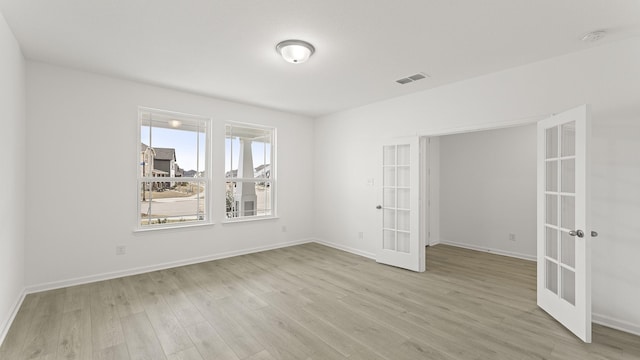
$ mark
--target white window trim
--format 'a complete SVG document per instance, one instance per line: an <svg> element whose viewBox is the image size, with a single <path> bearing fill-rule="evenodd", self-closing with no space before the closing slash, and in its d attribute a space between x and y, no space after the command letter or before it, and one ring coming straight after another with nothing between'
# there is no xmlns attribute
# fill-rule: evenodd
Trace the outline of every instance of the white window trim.
<svg viewBox="0 0 640 360"><path fill-rule="evenodd" d="M138 118L136 122L137 129L136 154L137 161L135 162L136 184L136 206L137 210L136 219L136 223L133 232L138 233L151 231L166 230L189 228L214 225L212 208L213 209L211 192L212 186L212 165L213 161L212 150L212 134L213 122L210 117L192 114L139 106L138 109ZM205 220L181 223L142 225L142 219L141 215L142 211L140 198L141 196L141 188L140 183L147 180L156 182L158 178L150 178L141 176L140 169L140 161L138 157L142 150L141 143L142 112L147 112L166 115L180 119L189 120L197 120L206 122L207 126L205 133L206 144L205 153L206 158L205 165L205 176L197 180L204 182L206 191L204 198L205 204ZM164 177L163 180L171 181L176 179L185 180L181 177Z"/></svg>
<svg viewBox="0 0 640 360"><path fill-rule="evenodd" d="M271 210L271 214L269 215L240 217L236 218L228 218L226 210L223 212L224 218L220 223L227 224L267 220L279 219L277 208L277 190L278 186L277 173L277 150L278 146L277 139L277 128L272 126L244 122L230 121L226 121L224 125L224 141L226 142L227 135L226 130L227 126L245 127L269 130L272 132L272 139L271 148L272 155L271 162L271 178L267 180L271 183L271 195L272 199ZM222 179L224 184L231 179L239 181L256 181L256 178L226 178L226 169L223 168ZM224 156L226 162L226 147Z"/></svg>

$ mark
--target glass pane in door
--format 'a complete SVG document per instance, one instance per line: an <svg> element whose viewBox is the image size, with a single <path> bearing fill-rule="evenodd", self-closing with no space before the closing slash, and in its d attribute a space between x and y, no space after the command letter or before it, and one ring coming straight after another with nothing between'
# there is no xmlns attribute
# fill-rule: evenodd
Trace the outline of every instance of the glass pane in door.
<svg viewBox="0 0 640 360"><path fill-rule="evenodd" d="M565 157L566 156L575 156L575 122L570 122L562 125L561 130L561 147L562 151L561 156Z"/></svg>
<svg viewBox="0 0 640 360"><path fill-rule="evenodd" d="M393 188L384 188L383 191L383 206L386 208L394 208L396 205L396 190Z"/></svg>
<svg viewBox="0 0 640 360"><path fill-rule="evenodd" d="M397 185L400 187L409 187L410 185L410 168L407 166L399 166L397 169Z"/></svg>
<svg viewBox="0 0 640 360"><path fill-rule="evenodd" d="M383 172L384 172L383 177L383 186L388 186L392 187L396 185L396 168L394 167L385 166Z"/></svg>
<svg viewBox="0 0 640 360"><path fill-rule="evenodd" d="M554 191L552 192L558 191L558 161L557 160L553 161L546 161L546 190L549 191Z"/></svg>
<svg viewBox="0 0 640 360"><path fill-rule="evenodd" d="M571 267L575 267L575 237L571 236L566 232L562 230L561 241L561 261L562 263Z"/></svg>
<svg viewBox="0 0 640 360"><path fill-rule="evenodd" d="M397 208L400 209L410 209L410 190L405 188L401 189L397 189Z"/></svg>
<svg viewBox="0 0 640 360"><path fill-rule="evenodd" d="M546 255L552 259L556 260L558 257L558 253L557 236L558 230L549 227L545 227L545 241Z"/></svg>
<svg viewBox="0 0 640 360"><path fill-rule="evenodd" d="M575 159L571 159L566 159L561 161L561 172L562 176L561 183L561 191L567 193L575 193Z"/></svg>
<svg viewBox="0 0 640 360"><path fill-rule="evenodd" d="M383 214L383 227L386 229L395 229L396 227L396 220L395 222L396 213L395 209L391 208L393 209L384 209Z"/></svg>
<svg viewBox="0 0 640 360"><path fill-rule="evenodd" d="M399 165L408 166L410 162L410 146L408 145L398 145L397 148L397 165Z"/></svg>
<svg viewBox="0 0 640 360"><path fill-rule="evenodd" d="M395 231L391 230L385 230L387 229L383 230L383 248L387 250L396 250L396 246Z"/></svg>
<svg viewBox="0 0 640 360"><path fill-rule="evenodd" d="M397 251L407 253L411 252L410 251L410 234L407 232L398 232L397 235L397 241L398 245L397 247Z"/></svg>
<svg viewBox="0 0 640 360"><path fill-rule="evenodd" d="M570 304L575 305L575 272L569 269L563 267L561 272L562 292L561 294L562 298L569 302Z"/></svg>
<svg viewBox="0 0 640 360"><path fill-rule="evenodd" d="M410 229L410 212L407 210L398 210L397 213L397 230L404 231L409 231Z"/></svg>
<svg viewBox="0 0 640 360"><path fill-rule="evenodd" d="M552 225L558 225L558 221L557 208L558 207L557 200L557 196L549 194L546 197L546 209L545 213L546 223Z"/></svg>
<svg viewBox="0 0 640 360"><path fill-rule="evenodd" d="M558 156L558 127L553 127L546 130L546 159L555 158Z"/></svg>
<svg viewBox="0 0 640 360"><path fill-rule="evenodd" d="M558 266L556 263L549 260L545 260L546 268L546 288L552 292L557 294L558 280Z"/></svg>
<svg viewBox="0 0 640 360"><path fill-rule="evenodd" d="M575 225L575 196L561 196L561 226L566 229L573 230Z"/></svg>
<svg viewBox="0 0 640 360"><path fill-rule="evenodd" d="M383 165L386 166L391 165L395 165L396 163L396 155L395 146L384 146L383 151Z"/></svg>

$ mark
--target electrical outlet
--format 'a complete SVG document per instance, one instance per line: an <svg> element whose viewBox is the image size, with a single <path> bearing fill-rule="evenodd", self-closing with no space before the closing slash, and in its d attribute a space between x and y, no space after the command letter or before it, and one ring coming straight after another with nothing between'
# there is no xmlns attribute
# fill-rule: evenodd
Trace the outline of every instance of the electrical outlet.
<svg viewBox="0 0 640 360"><path fill-rule="evenodd" d="M516 241L516 235L514 233L510 233L509 236L509 240L512 241Z"/></svg>
<svg viewBox="0 0 640 360"><path fill-rule="evenodd" d="M116 255L125 255L126 253L126 246L122 246L124 245L120 246L116 246Z"/></svg>
<svg viewBox="0 0 640 360"><path fill-rule="evenodd" d="M364 235L363 232L358 232L358 239L363 239Z"/></svg>

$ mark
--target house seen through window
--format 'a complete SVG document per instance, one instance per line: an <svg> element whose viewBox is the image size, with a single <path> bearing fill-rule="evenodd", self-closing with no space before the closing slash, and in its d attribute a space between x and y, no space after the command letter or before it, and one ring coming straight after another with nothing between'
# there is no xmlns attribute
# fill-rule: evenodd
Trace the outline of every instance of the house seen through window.
<svg viewBox="0 0 640 360"><path fill-rule="evenodd" d="M243 124L227 124L225 137L226 216L228 220L275 216L275 191L276 185L274 160L275 156L275 129Z"/></svg>
<svg viewBox="0 0 640 360"><path fill-rule="evenodd" d="M207 156L209 119L194 116L141 108L139 115L140 133L139 156L138 189L139 227L143 228L187 225L209 221L207 189L209 185L208 160Z"/></svg>

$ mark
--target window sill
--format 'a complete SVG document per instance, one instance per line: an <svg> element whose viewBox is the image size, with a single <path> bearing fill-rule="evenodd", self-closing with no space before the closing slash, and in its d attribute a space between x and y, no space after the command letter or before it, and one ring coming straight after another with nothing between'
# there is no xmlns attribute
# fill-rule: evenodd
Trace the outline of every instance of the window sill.
<svg viewBox="0 0 640 360"><path fill-rule="evenodd" d="M248 222L262 221L269 220L276 220L280 218L277 216L262 216L260 217L247 217L232 219L226 219L221 222L223 224L243 223Z"/></svg>
<svg viewBox="0 0 640 360"><path fill-rule="evenodd" d="M216 223L213 222L212 222L190 224L180 225L157 226L154 227L144 228L137 228L133 230L133 233L142 233L159 231L166 230L187 229L192 228L212 226Z"/></svg>

